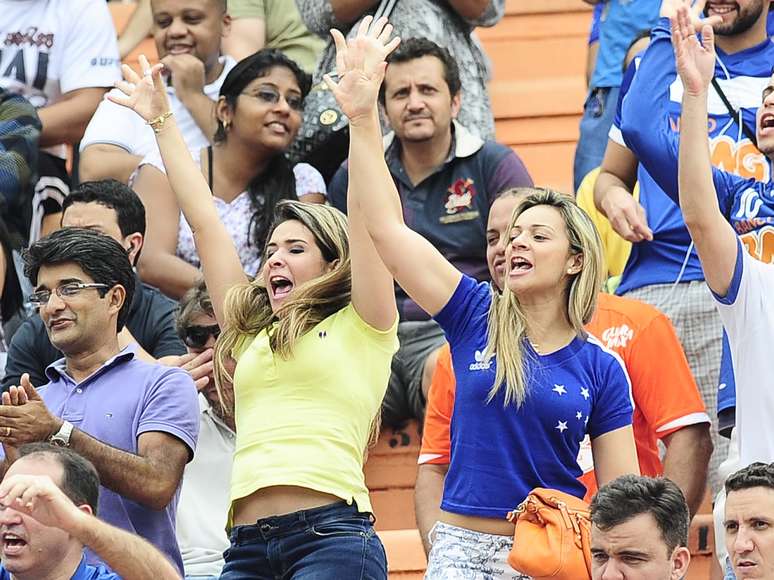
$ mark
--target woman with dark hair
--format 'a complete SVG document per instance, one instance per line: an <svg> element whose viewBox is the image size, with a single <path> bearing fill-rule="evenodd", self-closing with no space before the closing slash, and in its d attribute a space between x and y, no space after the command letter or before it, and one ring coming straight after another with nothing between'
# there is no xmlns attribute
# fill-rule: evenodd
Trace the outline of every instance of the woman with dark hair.
<svg viewBox="0 0 774 580"><path fill-rule="evenodd" d="M300 125L304 99L310 88L310 78L296 63L277 50L261 50L238 63L230 72L223 83L215 109L217 128L212 145L191 153L208 182L219 216L230 232L244 269L250 275L255 275L260 267L262 250L276 203L284 198L321 203L325 198L325 184L319 173L308 164L291 165L284 154L293 141ZM196 284L199 273L200 260L195 248L193 232L183 216L165 175L166 169L157 151L143 160L133 185L146 207L148 218L148 232L139 268L142 279L177 299ZM177 229L168 225L179 221Z"/></svg>

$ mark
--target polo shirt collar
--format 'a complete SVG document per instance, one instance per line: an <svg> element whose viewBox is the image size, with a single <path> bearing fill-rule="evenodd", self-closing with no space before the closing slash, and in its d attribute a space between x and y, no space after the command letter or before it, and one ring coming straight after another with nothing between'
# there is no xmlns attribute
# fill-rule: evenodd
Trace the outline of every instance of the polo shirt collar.
<svg viewBox="0 0 774 580"><path fill-rule="evenodd" d="M138 346L136 343L132 343L115 355L103 363L103 365L79 384L83 384L91 380L104 373L111 368L135 358ZM73 379L67 374L66 363L66 358L62 357L51 364L45 370L46 377L52 382L62 379L73 383Z"/></svg>
<svg viewBox="0 0 774 580"><path fill-rule="evenodd" d="M202 393L198 393L199 408L201 413L209 415L218 426L223 429L230 433L234 433L231 429L220 417L213 409L212 406L207 399Z"/></svg>
<svg viewBox="0 0 774 580"><path fill-rule="evenodd" d="M471 133L462 125L458 121L452 120L452 145L444 165L447 164L456 158L466 158L474 155L484 146L484 141ZM401 165L400 158L400 142L396 138L394 132L390 132L383 138L383 143L387 161L390 166L394 163Z"/></svg>

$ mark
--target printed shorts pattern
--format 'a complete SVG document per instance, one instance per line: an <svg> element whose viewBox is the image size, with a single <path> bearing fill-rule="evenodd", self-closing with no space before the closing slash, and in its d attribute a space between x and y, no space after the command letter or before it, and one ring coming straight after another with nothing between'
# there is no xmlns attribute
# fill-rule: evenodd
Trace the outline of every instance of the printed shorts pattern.
<svg viewBox="0 0 774 580"><path fill-rule="evenodd" d="M523 575L511 568L506 559L513 545L512 537L482 533L438 522L429 533L432 543L425 580L530 580L528 576Z"/></svg>

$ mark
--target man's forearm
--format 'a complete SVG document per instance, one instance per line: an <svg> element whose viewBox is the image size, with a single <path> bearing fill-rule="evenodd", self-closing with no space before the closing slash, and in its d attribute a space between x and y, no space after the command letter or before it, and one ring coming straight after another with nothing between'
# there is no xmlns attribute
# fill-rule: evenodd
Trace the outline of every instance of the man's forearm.
<svg viewBox="0 0 774 580"><path fill-rule="evenodd" d="M607 194L611 188L619 188L628 192L631 194L633 189L624 181L614 174L603 169L599 174L596 181L594 191L594 202L597 209L607 217L604 201Z"/></svg>
<svg viewBox="0 0 774 580"><path fill-rule="evenodd" d="M88 547L117 574L126 580L145 580L151 578L161 580L178 580L180 576L177 570L162 553L149 543L138 535L132 534L110 525L88 514L84 514L81 524L74 530L68 530L82 543Z"/></svg>
<svg viewBox="0 0 774 580"><path fill-rule="evenodd" d="M135 9L127 25L120 35L118 41L119 52L122 59L124 58L143 40L149 35L153 21L150 0L139 0Z"/></svg>
<svg viewBox="0 0 774 580"><path fill-rule="evenodd" d="M89 122L107 89L91 88L76 90L72 96L66 95L61 101L37 110L42 124L42 129L39 142L41 147L63 144L75 143L81 139Z"/></svg>
<svg viewBox="0 0 774 580"><path fill-rule="evenodd" d="M93 463L100 476L101 484L119 494L152 509L161 510L167 506L178 484L171 486L165 479L159 469L146 458L115 448L96 439L77 428L73 430L70 447Z"/></svg>
<svg viewBox="0 0 774 580"><path fill-rule="evenodd" d="M430 546L429 533L435 523L440 519L441 511L440 507L442 498L445 475L448 470L448 465L441 465L425 464L418 467L415 489L415 511L418 528L426 555L430 552Z"/></svg>
<svg viewBox="0 0 774 580"><path fill-rule="evenodd" d="M699 510L705 494L709 461L713 447L709 431L709 424L703 423L685 427L671 434L665 441L667 448L664 460L664 476L675 482L684 493L692 516Z"/></svg>
<svg viewBox="0 0 774 580"><path fill-rule="evenodd" d="M197 125L208 140L212 142L216 129L215 102L202 93L198 93L190 95L179 95L181 100L194 119Z"/></svg>
<svg viewBox="0 0 774 580"><path fill-rule="evenodd" d="M141 156L133 155L118 146L107 144L95 144L87 147L81 154L79 169L81 181L88 181L113 178L123 183L127 183L131 175L142 160Z"/></svg>

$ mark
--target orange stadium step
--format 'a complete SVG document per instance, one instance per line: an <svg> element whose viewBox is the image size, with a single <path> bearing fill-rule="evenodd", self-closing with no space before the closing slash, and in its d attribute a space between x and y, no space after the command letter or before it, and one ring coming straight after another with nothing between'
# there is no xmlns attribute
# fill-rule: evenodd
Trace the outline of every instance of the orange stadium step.
<svg viewBox="0 0 774 580"><path fill-rule="evenodd" d="M417 422L411 422L405 429L396 431L391 429L383 430L377 443L370 451L364 470L376 518L376 530L399 530L416 528L413 499L414 485L416 480L417 460L421 443Z"/></svg>
<svg viewBox="0 0 774 580"><path fill-rule="evenodd" d="M569 192L572 184L572 162L585 93L585 64L587 40L591 14L588 6L576 0L545 0L539 4L508 0L504 17L498 25L489 29L478 28L477 32L492 62L493 72L490 88L498 140L514 148L524 160L536 184L547 185Z"/></svg>

